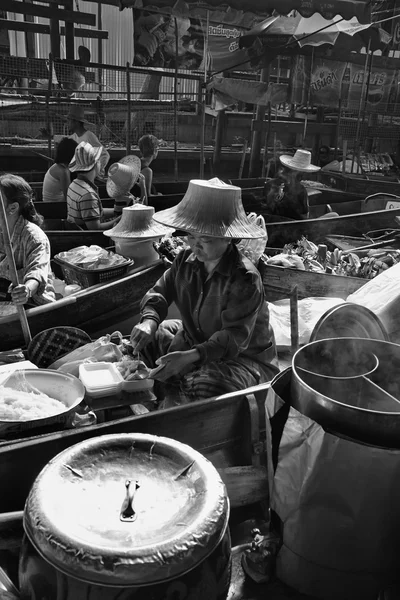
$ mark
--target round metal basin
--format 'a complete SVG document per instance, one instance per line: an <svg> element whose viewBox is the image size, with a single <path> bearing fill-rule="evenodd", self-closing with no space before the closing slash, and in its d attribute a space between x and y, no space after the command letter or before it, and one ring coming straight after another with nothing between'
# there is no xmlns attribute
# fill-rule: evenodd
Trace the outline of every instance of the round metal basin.
<svg viewBox="0 0 400 600"><path fill-rule="evenodd" d="M355 338L335 338L316 341L305 346L296 352L292 360L291 402L292 406L327 429L365 443L392 448L400 448L400 346L389 342Z"/></svg>

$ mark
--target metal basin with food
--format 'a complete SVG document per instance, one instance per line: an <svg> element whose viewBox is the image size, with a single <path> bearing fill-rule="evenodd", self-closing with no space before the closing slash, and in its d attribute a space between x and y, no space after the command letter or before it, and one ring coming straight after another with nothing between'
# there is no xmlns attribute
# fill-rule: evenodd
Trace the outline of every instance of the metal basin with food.
<svg viewBox="0 0 400 600"><path fill-rule="evenodd" d="M292 360L291 402L292 406L327 429L365 443L387 447L400 448L400 346L389 342L368 339L348 338L334 338L312 342L296 352Z"/></svg>
<svg viewBox="0 0 400 600"><path fill-rule="evenodd" d="M59 401L65 408L57 413L47 417L24 420L0 419L0 435L2 436L35 429L57 424L61 426L68 422L75 410L82 401L85 394L85 390L84 386L80 380L72 375L54 370L46 369L29 369L13 373L11 377L14 379L23 375L27 383L49 397ZM7 380L2 384L7 386Z"/></svg>

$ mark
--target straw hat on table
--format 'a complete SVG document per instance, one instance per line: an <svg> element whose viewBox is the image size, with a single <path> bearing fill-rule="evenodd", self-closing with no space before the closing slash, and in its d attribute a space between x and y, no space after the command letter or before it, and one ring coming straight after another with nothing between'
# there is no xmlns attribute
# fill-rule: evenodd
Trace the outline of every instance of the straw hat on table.
<svg viewBox="0 0 400 600"><path fill-rule="evenodd" d="M195 233L211 237L239 239L250 239L265 238L267 234L263 229L249 220L244 210L241 198L241 188L226 184L217 178L208 181L204 180L191 180L183 199L174 207L155 213L154 220L175 229L190 233Z"/></svg>
<svg viewBox="0 0 400 600"><path fill-rule="evenodd" d="M136 204L132 206L123 208L121 219L117 225L111 229L102 232L104 235L114 238L137 239L141 240L162 238L170 229L154 221L153 217L154 213L154 207L140 204Z"/></svg>

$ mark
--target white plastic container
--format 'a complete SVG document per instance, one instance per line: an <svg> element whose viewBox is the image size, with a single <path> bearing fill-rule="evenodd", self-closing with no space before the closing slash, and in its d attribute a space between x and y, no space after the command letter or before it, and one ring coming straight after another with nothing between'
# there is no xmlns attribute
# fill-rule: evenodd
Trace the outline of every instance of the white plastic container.
<svg viewBox="0 0 400 600"><path fill-rule="evenodd" d="M131 392L140 391L153 388L154 380L150 379L143 379L139 380L125 381L114 363L102 362L96 363L84 363L79 366L79 377L85 387L87 394L94 398L112 395L118 395L121 391Z"/></svg>

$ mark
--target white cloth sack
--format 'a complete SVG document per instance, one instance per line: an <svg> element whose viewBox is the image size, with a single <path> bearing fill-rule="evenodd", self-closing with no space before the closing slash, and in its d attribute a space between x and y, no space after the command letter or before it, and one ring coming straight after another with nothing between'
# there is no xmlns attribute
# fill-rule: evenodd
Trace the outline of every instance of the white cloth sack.
<svg viewBox="0 0 400 600"><path fill-rule="evenodd" d="M400 339L400 263L384 271L347 297L346 301L361 305L371 310L379 318L389 334L392 342L399 343Z"/></svg>
<svg viewBox="0 0 400 600"><path fill-rule="evenodd" d="M320 317L333 307L344 302L341 298L309 297L298 301L298 322L299 344L303 345L308 343L312 332ZM270 314L270 323L274 331L277 348L278 351L284 351L291 348L290 299L284 299L272 303L268 303Z"/></svg>

